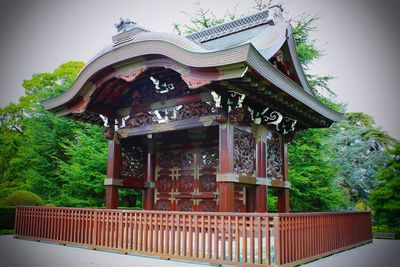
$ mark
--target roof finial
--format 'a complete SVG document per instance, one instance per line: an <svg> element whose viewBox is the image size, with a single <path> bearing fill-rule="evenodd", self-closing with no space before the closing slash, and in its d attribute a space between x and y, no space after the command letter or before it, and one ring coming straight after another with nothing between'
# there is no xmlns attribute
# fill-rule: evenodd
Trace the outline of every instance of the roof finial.
<svg viewBox="0 0 400 267"><path fill-rule="evenodd" d="M119 22L115 23L114 25L117 29L118 33L123 33L133 29L138 25L136 23L127 19L120 18Z"/></svg>

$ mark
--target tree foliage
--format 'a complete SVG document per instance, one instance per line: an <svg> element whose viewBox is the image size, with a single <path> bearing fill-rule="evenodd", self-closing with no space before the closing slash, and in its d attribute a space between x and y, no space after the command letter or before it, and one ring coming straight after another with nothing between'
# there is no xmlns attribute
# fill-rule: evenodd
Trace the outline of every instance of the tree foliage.
<svg viewBox="0 0 400 267"><path fill-rule="evenodd" d="M328 134L326 129L309 129L298 134L295 140L290 144L288 149L289 159L289 175L292 186L291 195L291 209L295 211L306 211L337 210L347 207L347 200L345 194L338 184L333 181L338 169L338 166L328 161L327 156L331 152L324 142Z"/></svg>
<svg viewBox="0 0 400 267"><path fill-rule="evenodd" d="M386 133L378 128L374 127L374 121L369 115L361 113L347 113L342 122L334 124L330 130L330 138L324 141L331 149L333 153L328 158L331 162L339 167L338 171L335 176L336 181L346 190L352 203L356 204L361 202L365 203L371 190L376 187L376 180L375 176L379 168L383 166L388 160L388 155L385 148L393 144L394 140Z"/></svg>
<svg viewBox="0 0 400 267"><path fill-rule="evenodd" d="M373 209L375 218L378 222L380 224L399 229L400 227L400 187L400 143L395 144L393 149L389 150L391 158L387 165L383 168L380 168L376 176L378 180L378 186L370 193L370 204Z"/></svg>
<svg viewBox="0 0 400 267"><path fill-rule="evenodd" d="M53 72L34 74L31 79L23 82L26 95L20 98L17 104L12 103L0 110L0 149L1 153L0 168L0 199L4 199L8 195L17 190L28 190L37 194L47 202L67 206L100 204L99 199L104 199L104 189L102 185L104 177L106 162L106 145L104 140L100 138L101 132L100 128L57 116L44 110L41 104L42 100L56 96L68 89L84 64L80 62L71 61L61 65ZM96 195L77 194L78 186L75 180L79 178L91 184L88 190L96 188ZM84 145L77 146L78 140L88 142ZM77 162L80 162L80 170L76 170ZM77 198L83 198L82 202L72 200ZM75 154L70 151L75 148ZM103 172L102 177L97 172ZM70 188L77 187L75 191ZM88 146L93 149L88 151ZM95 161L95 165L90 160Z"/></svg>
<svg viewBox="0 0 400 267"><path fill-rule="evenodd" d="M13 207L18 206L28 205L31 206L41 206L44 204L42 199L37 195L34 193L27 191L23 190L19 190L12 193L8 196L6 197L2 203L3 206Z"/></svg>

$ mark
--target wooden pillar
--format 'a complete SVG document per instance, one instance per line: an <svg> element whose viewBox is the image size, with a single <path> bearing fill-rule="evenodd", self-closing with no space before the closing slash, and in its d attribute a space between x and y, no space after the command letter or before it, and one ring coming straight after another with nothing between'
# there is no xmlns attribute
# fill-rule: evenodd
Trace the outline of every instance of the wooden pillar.
<svg viewBox="0 0 400 267"><path fill-rule="evenodd" d="M256 190L258 186L249 186L251 187L246 187L246 194L247 212L255 212L256 210L257 205L258 205L257 201Z"/></svg>
<svg viewBox="0 0 400 267"><path fill-rule="evenodd" d="M265 179L266 184L266 150L265 137L267 133L266 128L260 128L261 126L258 127L257 136L256 159L256 174L257 178ZM255 211L258 212L263 213L267 212L267 185L256 185L255 199Z"/></svg>
<svg viewBox="0 0 400 267"><path fill-rule="evenodd" d="M118 207L118 187L116 186L115 186L110 185L106 186L106 208L109 209L117 209Z"/></svg>
<svg viewBox="0 0 400 267"><path fill-rule="evenodd" d="M154 209L154 205L155 183L154 185L155 177L155 173L154 156L155 158L154 143L153 141L149 136L148 141L147 166L145 185L146 188L144 192L143 205L143 209L148 210L152 210Z"/></svg>
<svg viewBox="0 0 400 267"><path fill-rule="evenodd" d="M234 164L233 137L233 125L229 123L219 124L219 175L230 175L234 173ZM234 212L234 182L218 182L219 200L218 211L223 212Z"/></svg>
<svg viewBox="0 0 400 267"><path fill-rule="evenodd" d="M289 212L290 212L289 189L284 188L277 191L278 198L278 212L282 213Z"/></svg>
<svg viewBox="0 0 400 267"><path fill-rule="evenodd" d="M107 177L107 178L112 180L120 178L121 160L121 147L120 142L117 136L116 132L113 139L109 140L108 149ZM118 209L118 186L114 185L106 185L106 208L111 209Z"/></svg>
<svg viewBox="0 0 400 267"><path fill-rule="evenodd" d="M285 188L278 191L278 212L290 212L290 204L289 189ZM287 145L288 145L287 141L283 138L282 152L283 162L283 175L284 181L288 181L288 150Z"/></svg>

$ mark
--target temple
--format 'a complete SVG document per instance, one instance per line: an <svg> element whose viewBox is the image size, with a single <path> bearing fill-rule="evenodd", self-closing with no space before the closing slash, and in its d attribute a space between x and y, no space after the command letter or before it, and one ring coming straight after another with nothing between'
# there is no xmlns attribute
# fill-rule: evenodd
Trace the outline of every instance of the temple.
<svg viewBox="0 0 400 267"><path fill-rule="evenodd" d="M82 70L68 91L59 96L43 102L45 109L60 115L104 127L104 138L108 139L108 156L107 177L104 182L106 189L106 208L16 207L15 237L83 246L93 249L101 249L173 259L207 262L213 265L256 266L295 266L372 241L370 212L289 212L290 177L288 177L288 145L295 137L296 132L311 128L329 127L332 123L341 119L341 114L319 102L308 84L296 53L291 26L282 19L280 6L275 6L260 12L186 36L164 33L151 32L131 21L122 19L115 25L118 32L112 39L112 43L92 59ZM143 193L143 210L118 209L120 191L139 190ZM268 191L278 195L277 213L267 211Z"/></svg>
<svg viewBox="0 0 400 267"><path fill-rule="evenodd" d="M93 124L104 125L105 138L109 139L109 148L107 178L104 182L106 189L106 208L118 208L118 188L129 188L143 191L143 208L148 210L266 212L267 188L277 191L279 212L289 212L289 194L290 188L287 159L287 144L295 137L295 133L308 128L327 127L341 118L341 114L329 108L317 100L308 84L295 49L291 25L282 19L280 7L276 7L186 36L167 33L151 32L128 20L121 20L115 25L119 33L112 37L112 44L97 55L85 66L69 90L57 97L44 101L44 108L57 114Z"/></svg>

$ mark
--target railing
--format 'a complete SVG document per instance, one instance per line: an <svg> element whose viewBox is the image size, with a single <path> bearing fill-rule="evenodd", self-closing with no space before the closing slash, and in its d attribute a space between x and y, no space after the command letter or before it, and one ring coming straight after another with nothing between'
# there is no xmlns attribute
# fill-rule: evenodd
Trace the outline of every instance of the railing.
<svg viewBox="0 0 400 267"><path fill-rule="evenodd" d="M98 249L116 250L120 252L158 256L164 258L184 259L208 262L214 264L225 264L254 266L283 265L293 266L300 262L304 262L357 245L368 242L372 239L369 213L316 213L280 214L234 213L175 212L126 210L87 209L42 207L18 207L16 212L15 237L53 241L64 244L76 244Z"/></svg>
<svg viewBox="0 0 400 267"><path fill-rule="evenodd" d="M279 241L275 243L275 261L277 265L282 265L290 263L291 267L297 265L359 245L370 242L372 238L370 213L364 212L353 212L351 213L307 213L279 214L279 216L274 218L274 237Z"/></svg>

